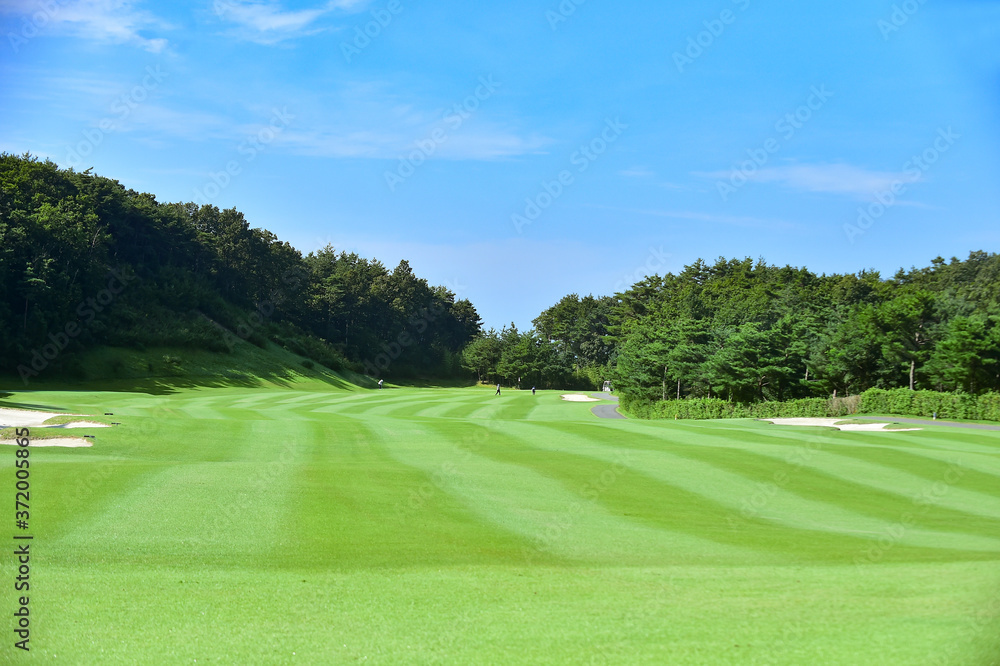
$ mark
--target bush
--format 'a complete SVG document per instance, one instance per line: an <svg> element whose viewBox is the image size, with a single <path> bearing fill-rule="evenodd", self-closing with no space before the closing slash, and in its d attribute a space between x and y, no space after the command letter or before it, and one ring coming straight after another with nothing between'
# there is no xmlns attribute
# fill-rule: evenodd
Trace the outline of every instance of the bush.
<svg viewBox="0 0 1000 666"><path fill-rule="evenodd" d="M624 410L641 419L785 418L792 417L844 417L859 413L914 416L972 420L1000 421L1000 393L990 393L974 396L968 394L927 391L914 391L903 389L869 389L860 395L829 399L811 398L780 402L738 403L706 398L650 402L634 396L621 395L621 405Z"/></svg>
<svg viewBox="0 0 1000 666"><path fill-rule="evenodd" d="M904 388L887 390L872 388L859 395L831 399L811 398L780 402L736 403L706 398L650 402L634 396L621 395L621 405L624 410L641 419L785 418L790 417L843 417L859 413L917 416L931 418L936 414L937 418L972 420L1000 421L1000 393L988 393L977 396L957 392L953 393L924 390L914 391Z"/></svg>
<svg viewBox="0 0 1000 666"><path fill-rule="evenodd" d="M1000 394L988 393L977 396L957 392L953 393L922 390L917 392L902 388L889 390L881 389L870 389L861 395L860 411L867 413L910 415L925 417L932 417L936 415L941 418L1000 421Z"/></svg>
<svg viewBox="0 0 1000 666"><path fill-rule="evenodd" d="M829 399L821 398L808 398L782 402L739 403L729 402L716 398L706 398L664 401L650 403L645 401L632 399L624 394L621 398L622 409L637 417L647 419L674 419L765 418L800 417L820 417L843 416L855 413L858 401L850 398Z"/></svg>

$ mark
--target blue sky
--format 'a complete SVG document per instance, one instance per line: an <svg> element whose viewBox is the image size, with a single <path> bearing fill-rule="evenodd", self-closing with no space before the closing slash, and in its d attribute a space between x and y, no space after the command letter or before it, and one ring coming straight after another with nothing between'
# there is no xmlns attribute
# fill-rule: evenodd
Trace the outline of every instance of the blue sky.
<svg viewBox="0 0 1000 666"><path fill-rule="evenodd" d="M473 301L489 327L514 321L520 328L567 293L613 294L648 273L675 272L698 258L749 257L831 273L875 269L888 276L898 268L1000 247L1000 2L963 0L854 1L791 4L746 0L612 3L600 0L518 0L492 4L398 0L131 2L127 0L0 0L0 150L48 157L64 166L93 170L165 201L195 201L243 211L252 225L269 229L305 253L328 244L379 259L390 267L407 258L418 274Z"/></svg>

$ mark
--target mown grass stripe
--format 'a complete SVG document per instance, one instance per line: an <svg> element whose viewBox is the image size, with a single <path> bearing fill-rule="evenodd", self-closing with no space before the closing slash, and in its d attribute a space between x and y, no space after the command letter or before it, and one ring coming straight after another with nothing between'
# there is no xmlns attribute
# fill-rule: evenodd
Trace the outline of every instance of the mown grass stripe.
<svg viewBox="0 0 1000 666"><path fill-rule="evenodd" d="M913 460L900 460L907 452L898 448L873 450L869 447L856 447L854 442L835 437L810 436L808 440L793 448L773 443L772 434L749 428L737 441L716 435L685 433L685 442L695 445L684 449L685 455L700 456L703 460L724 466L735 472L742 472L754 468L753 457L763 456L786 461L786 469L768 473L766 464L761 471L765 477L757 479L771 484L773 474L806 467L812 471L814 483L802 487L801 492L820 493L825 485L828 489L826 496L830 502L839 494L857 510L876 510L884 515L898 514L923 493L932 493L936 509L933 515L937 523L976 517L1000 520L1000 497L990 491L1000 487L988 484L973 485L977 480L974 473L950 463L923 466L924 476L911 473L916 466ZM704 451L709 447L741 452L742 457ZM853 450L863 450L878 461L851 455ZM946 493L936 492L936 484L948 478ZM839 486L821 482L823 476L831 480L841 479ZM987 529L985 533L1000 533L1000 524L995 531ZM899 498L905 498L906 502L901 506ZM993 523L987 522L981 526L988 527Z"/></svg>
<svg viewBox="0 0 1000 666"><path fill-rule="evenodd" d="M620 514L616 515L577 490L567 488L562 481L519 464L493 459L496 452L510 448L517 441L497 430L487 430L479 424L452 424L385 421L376 425L384 431L387 450L400 462L441 478L443 488L462 501L482 519L518 533L531 540L531 547L524 552L522 562L527 564L546 554L581 562L628 562L637 566L666 558L690 561L701 558L706 562L738 557L746 561L760 561L762 556L748 549L722 544L661 526L656 527ZM441 427L451 436L430 438L436 445L426 445L428 432L442 433ZM464 449L452 442L468 442ZM453 473L441 474L450 468Z"/></svg>
<svg viewBox="0 0 1000 666"><path fill-rule="evenodd" d="M401 444L398 433L358 419L341 419L335 424L326 424L328 437L311 445L308 460L298 469L294 505L296 519L289 528L297 547L284 561L283 567L323 570L369 569L387 567L467 565L517 559L526 543L519 535L482 519L460 502L436 488L434 472L418 469L400 462L390 451Z"/></svg>
<svg viewBox="0 0 1000 666"><path fill-rule="evenodd" d="M857 536L874 540L889 530L893 522L864 515L833 502L803 497L776 486L767 489L766 504L749 512L746 508L762 491L755 479L687 455L698 448L696 444L676 445L670 451L633 448L634 440L629 447L629 467L636 471L725 507L745 519L753 518L778 523L794 529ZM1000 539L974 534L938 531L913 526L897 540L903 544L920 547L1000 553ZM583 442L578 434L571 438L541 438L520 424L508 423L503 426L511 433L519 433L523 442L533 447L595 457L603 461L609 461L621 454L621 448L603 444L588 437Z"/></svg>

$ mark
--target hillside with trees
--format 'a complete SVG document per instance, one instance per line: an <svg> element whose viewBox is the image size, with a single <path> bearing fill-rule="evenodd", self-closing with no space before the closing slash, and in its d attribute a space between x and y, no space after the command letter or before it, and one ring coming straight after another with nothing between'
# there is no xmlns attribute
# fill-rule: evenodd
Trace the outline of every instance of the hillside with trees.
<svg viewBox="0 0 1000 666"><path fill-rule="evenodd" d="M480 331L480 317L471 303L416 276L405 260L391 270L378 261L327 248L304 255L269 231L252 227L239 210L187 203L159 203L152 194L135 192L108 178L61 169L48 160L0 154L0 370L26 378L75 374L79 353L102 346L131 349L174 348L230 353L240 339L262 348L274 344L333 370L349 369L392 377L453 376L464 373L459 361L460 352Z"/></svg>
<svg viewBox="0 0 1000 666"><path fill-rule="evenodd" d="M520 387L594 389L610 379L627 403L649 405L670 400L711 399L746 405L819 397L857 395L869 389L935 390L974 395L1000 390L1000 255L977 251L964 260L935 258L928 267L900 270L888 280L872 270L846 275L819 275L805 268L780 267L747 258L694 262L676 274L648 277L615 296L568 295L536 317L529 331L512 325L483 332L474 304L416 276L405 260L391 270L378 261L328 247L305 255L267 230L252 227L240 211L185 203L163 203L102 176L60 169L48 160L0 154L0 370L25 377L74 375L79 354L93 348L186 349L229 355L240 340L264 349L272 344L324 367L388 377L459 377Z"/></svg>
<svg viewBox="0 0 1000 666"><path fill-rule="evenodd" d="M818 275L804 268L778 267L750 259L720 259L711 265L699 259L675 275L651 276L613 297L567 296L537 317L532 331L520 332L512 326L497 334L494 330L475 340L465 351L466 361L484 380L509 382L519 377L530 377L531 384L598 388L602 379L613 380L618 391L630 401L644 403L691 398L715 398L743 404L862 393L868 389L906 388L979 394L1000 389L1000 255L973 251L966 260L935 258L929 267L899 271L889 280L870 270L848 275Z"/></svg>
<svg viewBox="0 0 1000 666"><path fill-rule="evenodd" d="M852 275L817 275L803 268L769 266L762 261L721 259L711 266L699 260L676 275L649 278L622 294L615 321L616 375L621 391L648 400L689 397L719 397L737 402L777 401L814 396L858 394L870 388L916 388L973 393L1000 390L1000 256L974 251L965 261L934 259L930 267L898 271L890 280L868 271Z"/></svg>

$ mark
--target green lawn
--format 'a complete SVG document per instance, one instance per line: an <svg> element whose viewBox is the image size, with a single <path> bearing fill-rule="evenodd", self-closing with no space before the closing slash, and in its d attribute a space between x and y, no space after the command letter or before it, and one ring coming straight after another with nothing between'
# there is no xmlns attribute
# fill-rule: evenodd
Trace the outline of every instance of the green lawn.
<svg viewBox="0 0 1000 666"><path fill-rule="evenodd" d="M97 435L93 449L32 449L31 655L0 645L0 663L310 663L944 664L991 664L1000 658L1000 433L932 427L918 432L854 433L743 422L598 420L586 403L564 403L556 392L506 391L496 398L491 388L340 390L302 381L268 388L188 388L158 393L56 391L9 393L0 406L46 408L113 416L120 428L71 432ZM14 447L1 447L1 490L13 504ZM7 558L1 612L12 616L14 563Z"/></svg>

